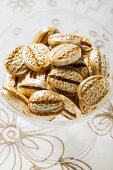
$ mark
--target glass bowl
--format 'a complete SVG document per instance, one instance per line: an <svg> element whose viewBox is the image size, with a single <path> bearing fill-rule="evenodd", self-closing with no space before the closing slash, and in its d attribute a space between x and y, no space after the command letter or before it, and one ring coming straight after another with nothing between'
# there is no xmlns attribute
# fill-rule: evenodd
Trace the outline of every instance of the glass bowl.
<svg viewBox="0 0 113 170"><path fill-rule="evenodd" d="M113 56L113 43L110 38L110 33L104 28L93 20L89 18L76 14L74 14L68 11L60 11L56 10L58 11L43 11L32 14L30 14L25 17L20 18L6 28L5 33L1 38L0 43L0 53L1 51L0 68L1 73L0 76L0 83L1 89L4 84L7 80L7 75L6 71L4 67L4 61L7 54L9 52L17 46L20 45L32 44L33 39L38 31L45 26L54 26L58 27L61 31L62 32L72 33L76 33L87 36L88 37L92 40L94 47L100 47L105 53L108 56L110 63L111 66L113 65L112 54ZM113 93L112 78L113 67L111 67L110 74L110 88L109 93L105 99L100 107L90 113L80 117L74 120L66 120L59 117L59 118L52 121L48 121L42 120L38 118L35 116L32 117L22 112L22 108L16 109L17 108L19 104L14 101L13 100L15 107L12 107L10 102L7 100L1 95L0 96L0 102L11 111L15 113L20 116L27 121L38 126L42 126L58 128L63 127L75 125L79 124L85 121L87 121L100 111L99 110L103 108L109 101L112 97Z"/></svg>

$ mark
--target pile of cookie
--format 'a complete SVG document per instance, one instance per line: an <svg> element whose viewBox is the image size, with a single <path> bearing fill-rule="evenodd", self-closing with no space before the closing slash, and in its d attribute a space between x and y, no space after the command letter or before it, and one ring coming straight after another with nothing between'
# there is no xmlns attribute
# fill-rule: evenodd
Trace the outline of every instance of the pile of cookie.
<svg viewBox="0 0 113 170"><path fill-rule="evenodd" d="M104 53L99 49L93 50L92 44L91 40L84 36L74 34L62 33L55 27L44 27L36 36L31 45L23 46L19 46L10 53L5 62L6 71L10 74L7 86L2 88L9 94L11 94L26 104L31 115L36 115L39 117L45 118L49 120L55 119L57 115L61 114L67 118L72 120L84 114L88 114L95 109L102 103L110 88L109 80L109 64L108 59Z"/></svg>

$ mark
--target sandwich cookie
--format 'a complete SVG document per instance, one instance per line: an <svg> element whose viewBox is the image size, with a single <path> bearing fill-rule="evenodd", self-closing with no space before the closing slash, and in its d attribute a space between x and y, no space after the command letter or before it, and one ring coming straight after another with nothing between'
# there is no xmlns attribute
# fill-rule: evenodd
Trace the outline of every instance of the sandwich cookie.
<svg viewBox="0 0 113 170"><path fill-rule="evenodd" d="M29 104L28 104L30 112L35 115L44 117L45 119L46 117L46 116L50 118L50 116L55 118L58 114L62 114L63 115L69 119L75 119L75 118L80 116L81 115L81 111L79 109L71 100L64 96L52 91L48 90L43 90L41 91L40 91L33 93L29 100Z"/></svg>
<svg viewBox="0 0 113 170"><path fill-rule="evenodd" d="M18 91L13 88L5 87L3 87L3 90L7 91L7 92L15 97L26 104L27 106L28 103L28 99L22 94Z"/></svg>
<svg viewBox="0 0 113 170"><path fill-rule="evenodd" d="M69 44L62 44L54 48L48 53L48 57L50 60L52 65L59 66L69 65L70 64L78 60L81 56L81 51L80 47L75 45Z"/></svg>
<svg viewBox="0 0 113 170"><path fill-rule="evenodd" d="M22 80L23 78L12 76L10 75L8 78L6 87L7 86L8 88L12 88L16 90L18 89L18 85Z"/></svg>
<svg viewBox="0 0 113 170"><path fill-rule="evenodd" d="M29 79L25 79L20 83L19 87L19 91L24 95L28 97L30 97L33 93L37 91L46 89L50 90L51 88L49 84L44 80L40 79L36 79L30 78Z"/></svg>
<svg viewBox="0 0 113 170"><path fill-rule="evenodd" d="M61 67L53 67L49 74L47 76L47 80L51 87L53 89L59 93L69 96L73 96L76 95L77 90L78 86L83 79L83 77L77 72L75 68L68 66L65 66Z"/></svg>
<svg viewBox="0 0 113 170"><path fill-rule="evenodd" d="M61 44L74 44L80 46L82 50L82 53L84 57L89 55L92 50L92 44L90 40L90 39L87 38L83 36L75 34L59 33L55 34L54 34L48 37L48 43L53 47L57 46Z"/></svg>
<svg viewBox="0 0 113 170"><path fill-rule="evenodd" d="M43 44L39 43L40 44L36 44L24 47L23 54L23 56L25 63L27 66L28 67L33 71L39 72L45 70L50 64L50 62L48 58L47 53L49 53L49 51L50 51L48 47Z"/></svg>
<svg viewBox="0 0 113 170"><path fill-rule="evenodd" d="M13 89L17 91L19 90L19 86L24 79L25 78L21 77L9 76L6 87Z"/></svg>
<svg viewBox="0 0 113 170"><path fill-rule="evenodd" d="M45 27L40 31L38 32L33 41L33 43L42 43L46 45L48 45L48 37L53 34L59 33L60 32L57 28L53 27Z"/></svg>
<svg viewBox="0 0 113 170"><path fill-rule="evenodd" d="M29 69L28 68L25 64L24 60L23 59L23 51L24 47L22 46L18 46L18 47L13 50L15 51L10 52L12 53L8 55L8 57L5 61L5 66L7 70L11 75L21 77L19 76L23 76L26 72L28 72Z"/></svg>
<svg viewBox="0 0 113 170"><path fill-rule="evenodd" d="M110 73L109 72L110 68L109 67L109 61L105 54L99 49L95 49L97 50L93 50L91 53L90 58L91 66L92 70L95 75L101 75L107 78L108 77Z"/></svg>
<svg viewBox="0 0 113 170"><path fill-rule="evenodd" d="M48 44L50 44L50 46L54 47L59 45L62 44L73 44L78 45L81 41L81 37L75 34L60 33L56 33L58 34L54 34L50 36L49 36L48 40Z"/></svg>
<svg viewBox="0 0 113 170"><path fill-rule="evenodd" d="M22 80L23 79L19 77L9 76L8 81L6 87L3 87L3 91L5 91L12 95L26 104L28 104L28 99L22 94L18 91L18 87Z"/></svg>
<svg viewBox="0 0 113 170"><path fill-rule="evenodd" d="M74 118L79 118L81 115L81 111L80 110L75 103L74 103L68 98L63 95L61 95L64 105L64 109L61 114L67 118L71 120L76 119Z"/></svg>
<svg viewBox="0 0 113 170"><path fill-rule="evenodd" d="M64 104L60 95L60 94L57 93L50 90L40 90L42 91L38 91L34 93L33 93L29 99L29 104L28 104L30 112L33 114L41 116L57 115L60 113L64 110Z"/></svg>
<svg viewBox="0 0 113 170"><path fill-rule="evenodd" d="M95 76L91 76L82 81L78 87L77 92L79 99L80 100L86 105L89 106L96 106L100 104L100 103L106 95L108 92L110 88L110 85L106 78L102 77L104 76L98 75L93 75Z"/></svg>

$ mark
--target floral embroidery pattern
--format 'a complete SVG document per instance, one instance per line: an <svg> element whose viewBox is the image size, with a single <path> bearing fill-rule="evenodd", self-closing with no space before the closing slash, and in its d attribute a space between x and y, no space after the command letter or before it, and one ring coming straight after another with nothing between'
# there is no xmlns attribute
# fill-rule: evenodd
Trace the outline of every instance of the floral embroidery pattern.
<svg viewBox="0 0 113 170"><path fill-rule="evenodd" d="M54 167L58 170L63 170L67 169L70 170L74 169L81 170L92 170L90 166L86 163L73 157L70 157L64 158L65 147L63 141L59 138L55 136L51 135L51 132L47 130L40 128L37 130L32 131L20 126L20 121L19 123L17 122L16 124L16 119L13 113L7 113L2 107L0 110L0 164L1 170L3 169L4 165L7 161L11 160L10 166L8 170L22 170L24 165L24 161L28 161L29 169L32 170L38 170L49 169L53 170ZM56 143L59 149L56 148Z"/></svg>
<svg viewBox="0 0 113 170"><path fill-rule="evenodd" d="M110 40L108 36L106 34L99 32L99 33L95 30L89 30L89 37L91 37L93 39L94 47L98 48L102 48L106 46ZM78 29L73 32L79 34L80 34L81 30L80 32Z"/></svg>
<svg viewBox="0 0 113 170"><path fill-rule="evenodd" d="M97 0L93 1L89 0L72 0L72 1L75 5L76 11L79 13L84 14L89 12L89 10L94 11L100 10L99 9L103 3L107 3L106 2L105 0Z"/></svg>
<svg viewBox="0 0 113 170"><path fill-rule="evenodd" d="M90 128L94 131L99 135L105 135L109 133L112 139L113 139L113 104L111 103L109 103L103 111L102 109L102 112L96 115L95 116L89 123Z"/></svg>
<svg viewBox="0 0 113 170"><path fill-rule="evenodd" d="M61 161L60 166L61 166L63 170L66 168L70 170L75 170L73 169L77 170L75 169L80 170L92 170L90 166L84 162L80 160L76 159L72 158L74 157L70 157L68 158L63 158L59 161Z"/></svg>
<svg viewBox="0 0 113 170"><path fill-rule="evenodd" d="M15 12L22 12L20 11L29 12L31 10L35 2L34 0L11 0L9 1L9 5L14 11Z"/></svg>
<svg viewBox="0 0 113 170"><path fill-rule="evenodd" d="M83 161L76 159L72 157L68 157L66 158L62 158L55 164L54 165L54 166L49 167L49 170L53 170L54 167L56 169L54 170L58 169L56 170L92 170L92 169L88 164ZM34 165L30 170L43 170L38 167Z"/></svg>
<svg viewBox="0 0 113 170"><path fill-rule="evenodd" d="M108 39L107 35L103 34L98 34L96 31L92 30L90 32L89 30L90 37L91 35L94 39L95 37L94 46L97 48L101 48L105 46L106 41L109 41L109 37Z"/></svg>

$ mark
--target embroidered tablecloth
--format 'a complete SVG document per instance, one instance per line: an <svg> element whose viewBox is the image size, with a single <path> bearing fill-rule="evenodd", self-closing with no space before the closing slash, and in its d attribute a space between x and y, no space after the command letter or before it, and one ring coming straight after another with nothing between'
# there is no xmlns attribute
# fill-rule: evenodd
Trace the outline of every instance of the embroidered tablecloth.
<svg viewBox="0 0 113 170"><path fill-rule="evenodd" d="M10 112L6 107L5 109L1 103L0 106L0 170L68 170L113 170L113 102L111 101L101 112L89 121L85 123L81 124L77 126L68 127L60 129L47 129L31 125L21 118L17 118L14 113ZM112 40L113 36L113 0L94 0L96 1L88 0L22 0L5 0L0 2L0 49L2 49L5 42L10 44L10 40L15 41L19 39L25 31L21 26L20 18L27 18L32 15L39 13L39 11L59 11L59 16L61 12L63 20L63 11L67 11L71 14L76 17L78 15L83 16L91 20L92 23L96 23L103 31L99 32L95 29L89 31L89 35L95 38L95 46L99 47L106 46L109 41L109 36ZM53 15L51 18L51 23L55 25L59 25L60 21L59 17ZM48 20L48 16L47 14L46 20ZM77 141L81 141L80 143Z"/></svg>

